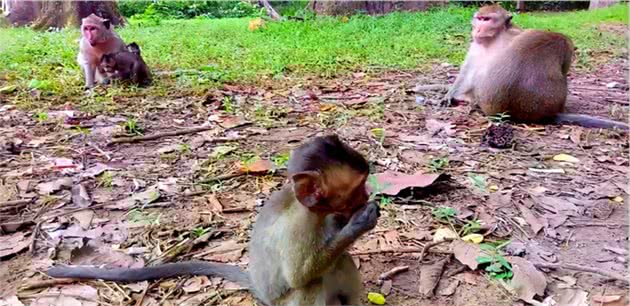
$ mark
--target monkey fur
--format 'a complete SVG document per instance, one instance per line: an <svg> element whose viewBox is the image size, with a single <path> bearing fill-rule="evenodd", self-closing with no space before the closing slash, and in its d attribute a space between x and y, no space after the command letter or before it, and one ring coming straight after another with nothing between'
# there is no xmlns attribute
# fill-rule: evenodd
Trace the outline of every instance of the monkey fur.
<svg viewBox="0 0 630 306"><path fill-rule="evenodd" d="M272 194L261 210L253 227L249 248L249 269L245 272L233 265L197 261L179 262L138 269L105 269L81 267L55 266L48 270L48 276L63 278L96 279L119 281L138 281L187 275L219 276L247 287L257 299L268 305L359 305L364 294L360 274L346 250L356 240L374 227L380 214L378 205L374 202L369 202L365 184L368 174L368 163L360 154L342 142L335 136L316 137L294 150L290 159L288 169L291 182Z"/></svg>
<svg viewBox="0 0 630 306"><path fill-rule="evenodd" d="M151 84L151 74L148 67L141 56L139 46L134 42L133 42L127 46L127 50L109 54L104 54L101 58L99 65L99 71L109 79L124 81L130 81L135 84L143 86Z"/></svg>
<svg viewBox="0 0 630 306"><path fill-rule="evenodd" d="M504 9L498 5L488 5L480 8L474 15L472 23L472 41L459 75L445 98L449 101L456 100L471 101L477 104L486 115L494 115L498 113L507 113L511 119L520 122L554 123L559 124L568 123L588 127L630 129L625 123L583 115L563 113L568 94L567 77L574 54L572 41L563 34L553 32L536 30L522 30L511 23L512 16Z"/></svg>
<svg viewBox="0 0 630 306"><path fill-rule="evenodd" d="M76 59L84 74L85 80L85 86L88 88L94 87L95 81L101 83L105 82L105 78L101 73L98 68L101 58L105 54L114 53L124 51L126 46L122 40L113 30L110 21L102 18L94 14L92 14L82 19L81 30L81 38L79 44L79 53Z"/></svg>

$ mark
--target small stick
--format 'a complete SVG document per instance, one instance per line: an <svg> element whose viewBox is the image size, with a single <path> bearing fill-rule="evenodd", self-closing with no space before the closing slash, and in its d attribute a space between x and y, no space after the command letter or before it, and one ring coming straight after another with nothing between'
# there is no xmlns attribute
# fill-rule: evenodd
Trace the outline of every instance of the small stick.
<svg viewBox="0 0 630 306"><path fill-rule="evenodd" d="M215 128L215 126L198 126L200 127L195 127L178 130L159 133L154 134L150 135L130 137L125 137L114 139L107 144L107 146L114 144L139 142L143 141L154 140L165 137L178 136L188 134L192 134L210 130ZM227 141L238 140L242 140L246 138L241 137L239 138L218 138L211 140L214 142ZM250 121L242 124L226 129L225 130L233 129L251 124Z"/></svg>
<svg viewBox="0 0 630 306"><path fill-rule="evenodd" d="M453 254L450 251L432 250L422 248L410 247L402 248L395 249L391 248L387 249L371 250L350 252L351 255L370 255L374 254L393 253L402 253L400 254L409 253L421 253L425 250L424 252L438 253L443 254ZM432 242L430 247L441 243L445 241L441 241L438 243L434 243ZM444 240L447 241L449 240Z"/></svg>
<svg viewBox="0 0 630 306"><path fill-rule="evenodd" d="M94 144L90 142L89 141L89 146L90 146L96 150L101 154L106 157L107 161L109 161L111 160L111 156L102 150Z"/></svg>
<svg viewBox="0 0 630 306"><path fill-rule="evenodd" d="M48 287L58 285L62 285L69 284L79 281L76 279L60 278L62 279L55 279L41 280L29 282L25 284L24 284L19 288L21 291L26 290L36 289Z"/></svg>
<svg viewBox="0 0 630 306"><path fill-rule="evenodd" d="M3 202L0 202L0 207L7 206L20 206L31 203L32 201L32 199L23 199L19 200L15 200ZM6 208L9 209L14 207L9 207L11 208Z"/></svg>
<svg viewBox="0 0 630 306"><path fill-rule="evenodd" d="M428 250L434 246L447 242L449 242L453 240L452 238L445 238L445 239L438 241L436 241L425 244L419 256L419 262L422 263L424 256Z"/></svg>
<svg viewBox="0 0 630 306"><path fill-rule="evenodd" d="M584 266L580 266L571 264L558 264L538 263L533 264L538 268L559 269L564 269L577 271L597 274L600 275L629 284L630 282L627 277L621 274L614 272L601 270L596 268Z"/></svg>
<svg viewBox="0 0 630 306"><path fill-rule="evenodd" d="M37 237L38 237L43 221L39 221L35 226L31 239L31 242L29 250L32 256L35 253Z"/></svg>
<svg viewBox="0 0 630 306"><path fill-rule="evenodd" d="M416 93L424 91L439 91L448 90L451 86L447 84L424 84L422 85L418 85L414 87L412 91L416 92Z"/></svg>
<svg viewBox="0 0 630 306"><path fill-rule="evenodd" d="M230 208L224 209L223 208L222 213L235 213L250 212L251 210L247 208L243 207L244 208Z"/></svg>
<svg viewBox="0 0 630 306"><path fill-rule="evenodd" d="M381 280L385 280L389 279L395 275L399 273L407 271L409 268L409 266L399 266L390 270L379 275L378 279Z"/></svg>

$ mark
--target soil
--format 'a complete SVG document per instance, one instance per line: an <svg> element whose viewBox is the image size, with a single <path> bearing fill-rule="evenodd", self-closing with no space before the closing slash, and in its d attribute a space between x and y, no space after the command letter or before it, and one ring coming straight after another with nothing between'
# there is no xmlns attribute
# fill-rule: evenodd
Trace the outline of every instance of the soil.
<svg viewBox="0 0 630 306"><path fill-rule="evenodd" d="M261 202L284 182L283 171L270 175L241 174L239 167L254 154L266 161L283 155L309 137L334 131L374 163L374 172L394 171L408 173L436 171L448 177L430 187L405 191L384 205L378 226L354 245L351 253L371 251L370 255L356 255L367 291L386 293L387 305L515 305L518 299L499 282L481 270L471 271L451 257L432 298L419 294L419 275L423 266L450 257L448 243L434 247L421 263L418 254L385 251L425 245L441 226L431 215L433 209L445 206L456 208L460 220L478 219L493 231L484 238L488 241L512 240L511 249L520 249L526 259L535 263L575 264L628 275L628 133L567 126L514 125L513 145L505 150L480 145L488 123L487 119L469 105L439 107L440 91L413 92L416 84L443 84L454 79L456 68L437 64L431 72L356 73L341 79L288 80L255 86L231 84L202 96L118 97L114 100L137 108L138 123L147 135L210 123L209 131L134 143L108 144L126 120L122 113L94 116L67 108L49 112L50 120L40 123L34 115L11 106L2 96L0 138L0 239L12 237L0 250L0 297L18 296L24 304L64 304L43 299L54 294L53 288L71 288L84 294L97 287L99 304L134 305L144 291L143 306L165 299L164 305L182 304L184 300L218 291L222 298L211 305L252 305L251 296L227 282L199 277L158 281L126 287L99 281L51 285L24 291L20 286L48 278L41 273L50 263L137 265L164 258L170 247L183 241L192 241L201 228L211 230L207 239L173 256L175 260L197 258L246 265L248 234ZM572 72L567 111L625 120L628 112L628 61L623 58L613 58L593 71ZM604 305L628 305L626 285L597 274L562 269L544 271L548 285L543 297L562 298L568 289L587 291L590 304L596 295L620 296L618 301ZM91 200L87 204L65 187L46 196L40 184L64 177L73 177L72 186L84 186ZM144 206L120 200L141 193L157 183L160 197ZM391 290L385 290L378 280L379 275L401 265L410 269L393 276ZM109 166L108 174L85 175L100 163ZM429 166L431 159L448 157L448 165L436 169ZM486 186L480 190L470 179L475 175L485 178ZM33 200L12 210L7 202L19 199ZM216 183L207 179L228 174L239 174ZM570 155L580 161L555 158L560 154ZM529 211L541 226L535 231L536 223L523 211ZM375 137L374 129L382 129L383 137ZM34 251L28 251L34 236L36 240ZM216 155L217 148L232 152ZM38 221L42 227L35 235Z"/></svg>

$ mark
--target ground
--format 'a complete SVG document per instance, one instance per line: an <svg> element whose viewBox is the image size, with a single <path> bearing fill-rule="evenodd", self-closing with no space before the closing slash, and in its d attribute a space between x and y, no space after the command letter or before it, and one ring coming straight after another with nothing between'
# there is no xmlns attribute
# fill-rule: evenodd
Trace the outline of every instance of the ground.
<svg viewBox="0 0 630 306"><path fill-rule="evenodd" d="M552 298L559 305L578 305L583 300L592 305L628 305L627 285L605 272L627 275L628 233L628 133L568 126L514 125L514 142L506 149L494 149L481 143L490 121L471 105L440 106L443 91L420 89L416 85L451 83L458 70L454 65L438 63L420 70L377 69L329 78L284 77L252 83L231 82L197 93L172 91L159 95L141 88L121 95L119 86L98 88L81 99L95 103L105 96L116 105L90 113L79 102L55 103L45 111L32 111L14 104L19 98L12 93L0 93L0 280L0 305L20 305L16 299L27 305L203 305L252 305L252 297L237 285L215 278L193 277L127 284L98 281L52 281L43 273L51 263L102 264L113 266L138 266L171 260L202 259L246 266L248 261L246 247L252 222L265 199L285 181L283 169L290 150L312 136L335 133L366 156L373 166L372 173L441 174L438 180L423 188L406 189L396 196L378 196L383 211L376 228L360 239L350 250L362 274L366 291L382 293L388 305L516 305L519 296L482 269L472 270L462 264L453 242L435 245L420 259L421 250L444 228L476 225L485 242L496 243L512 240L500 256L520 256L539 266L557 264L561 269L539 268L547 285L534 299ZM628 110L628 51L598 53L595 67L571 71L567 110L625 121ZM117 142L122 136L153 135L206 125L207 130L134 142ZM426 277L437 264L447 262L434 294L425 295ZM389 280L379 281L379 275L401 266L408 266ZM157 73L156 83L174 83L172 73ZM437 215L448 207L457 210L446 222ZM614 23L602 30L619 35L628 35ZM31 90L35 102L57 99ZM596 274L578 270L569 265L596 268Z"/></svg>

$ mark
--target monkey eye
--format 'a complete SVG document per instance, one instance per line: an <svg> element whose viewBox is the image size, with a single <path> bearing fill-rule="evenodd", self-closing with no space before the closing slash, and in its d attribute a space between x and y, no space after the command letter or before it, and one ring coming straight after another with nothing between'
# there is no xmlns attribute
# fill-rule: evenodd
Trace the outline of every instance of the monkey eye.
<svg viewBox="0 0 630 306"><path fill-rule="evenodd" d="M479 20L484 21L490 21L490 17L480 16L476 18Z"/></svg>

